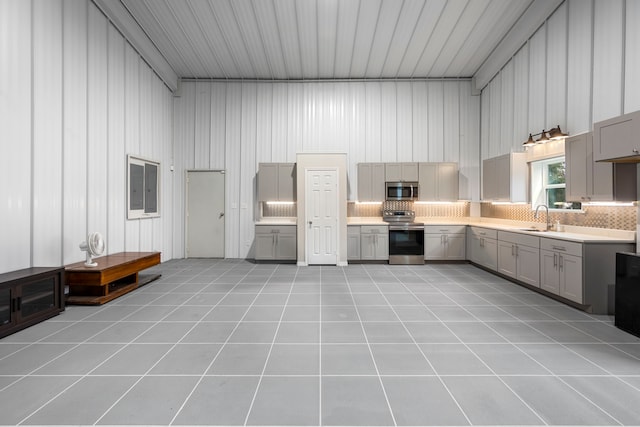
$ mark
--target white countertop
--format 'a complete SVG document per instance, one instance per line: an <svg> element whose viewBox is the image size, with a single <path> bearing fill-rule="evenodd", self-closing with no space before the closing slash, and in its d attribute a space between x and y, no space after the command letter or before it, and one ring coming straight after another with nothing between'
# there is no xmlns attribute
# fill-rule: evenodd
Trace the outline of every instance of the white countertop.
<svg viewBox="0 0 640 427"><path fill-rule="evenodd" d="M632 231L564 225L565 231L560 232L554 231L539 232L522 230L524 228L534 227L538 229L544 228L544 224L519 221L503 220L492 218L468 217L457 218L441 217L418 217L414 220L428 225L470 225L543 237L583 243L587 242L598 243L636 243L636 232ZM389 225L379 217L347 217L347 225L357 226L364 225ZM267 217L255 222L255 225L296 225L298 220L294 217Z"/></svg>
<svg viewBox="0 0 640 427"><path fill-rule="evenodd" d="M265 225L269 226L280 225L297 225L297 217L267 217L259 220L255 221L255 225Z"/></svg>

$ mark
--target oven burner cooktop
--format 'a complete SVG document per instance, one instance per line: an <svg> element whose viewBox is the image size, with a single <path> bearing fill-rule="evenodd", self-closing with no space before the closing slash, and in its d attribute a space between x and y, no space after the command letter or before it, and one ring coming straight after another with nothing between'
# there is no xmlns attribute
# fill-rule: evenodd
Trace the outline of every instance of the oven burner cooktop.
<svg viewBox="0 0 640 427"><path fill-rule="evenodd" d="M383 212L383 221L391 223L413 223L415 219L415 211L411 210L387 210Z"/></svg>

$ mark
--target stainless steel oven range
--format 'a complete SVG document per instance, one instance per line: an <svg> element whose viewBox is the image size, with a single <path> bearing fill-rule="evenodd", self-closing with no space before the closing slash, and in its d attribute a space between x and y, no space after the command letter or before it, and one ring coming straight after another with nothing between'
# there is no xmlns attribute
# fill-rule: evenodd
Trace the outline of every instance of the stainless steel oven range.
<svg viewBox="0 0 640 427"><path fill-rule="evenodd" d="M408 210L400 211L383 211L383 220L389 223L389 264L401 264L405 265L414 264L424 264L424 224L414 222L416 212Z"/></svg>

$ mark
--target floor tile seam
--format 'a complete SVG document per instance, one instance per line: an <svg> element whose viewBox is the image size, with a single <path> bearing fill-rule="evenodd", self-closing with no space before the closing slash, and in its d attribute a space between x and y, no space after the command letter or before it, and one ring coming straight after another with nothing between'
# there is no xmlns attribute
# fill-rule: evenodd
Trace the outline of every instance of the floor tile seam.
<svg viewBox="0 0 640 427"><path fill-rule="evenodd" d="M191 397L195 392L204 379L206 374L212 367L227 344L246 316L253 306L253 304L258 297L259 293L258 293L247 307L242 317L237 322L235 326L227 336L226 340L222 344L211 361L204 370L198 381L194 385L191 390L185 398L179 408L178 408L169 424L172 425L183 409ZM276 268L271 273L272 276L277 269ZM254 269L250 269L247 273L248 274ZM266 286L266 282L263 286Z"/></svg>
<svg viewBox="0 0 640 427"><path fill-rule="evenodd" d="M601 370L607 373L607 374L614 375L613 373L598 364L587 357L572 349L568 346L576 343L567 343L561 342L549 336L543 332L533 326L528 324L528 326L535 330L539 333L548 338L554 343L564 348L570 352ZM607 344L602 342L601 342L598 344Z"/></svg>
<svg viewBox="0 0 640 427"><path fill-rule="evenodd" d="M183 337L171 346L152 366L148 368L146 372L136 381L106 410L104 412L95 422L94 424L98 424L102 418L103 418L135 387L144 379L145 375L150 373L167 355L186 335L183 335ZM181 307L181 304L176 306L176 308L163 317L163 319L170 315L176 310ZM216 358L224 346L223 344L216 354ZM212 307L212 311L213 309L217 304ZM193 331L193 327L189 329ZM156 324L160 323L159 320ZM97 366L93 371L98 368ZM139 335L136 339L140 337Z"/></svg>
<svg viewBox="0 0 640 427"><path fill-rule="evenodd" d="M254 404L268 365L272 353L273 347L275 343L285 311L286 311L287 303L291 295L291 289L293 288L295 281L295 276L294 280L291 286L287 299L282 307L281 316L275 331L264 363L255 389L248 409L243 423L246 426L253 408Z"/></svg>
<svg viewBox="0 0 640 427"><path fill-rule="evenodd" d="M640 378L640 375L634 375L630 376L626 375L616 375L615 378L619 381L628 386L639 392L640 392L640 384L635 384L630 382L625 379L630 378Z"/></svg>
<svg viewBox="0 0 640 427"><path fill-rule="evenodd" d="M418 377L441 378L453 377L457 378L461 377L468 378L472 377L483 378L503 377L504 378L555 378L559 379L568 378L604 378L617 379L627 383L624 379L629 378L640 378L639 375L582 374L557 374L553 373L545 374L529 374L525 373L507 374L497 374L489 373L485 374L475 373L466 374L438 373L435 370L434 373L412 373L408 374L394 373L381 374L351 373L340 374L338 373L322 373L286 374L271 374L265 373L262 377L267 378L290 377L307 377L311 378L324 377L367 377L376 378L379 376L383 378L409 378ZM150 378L174 378L179 377L198 378L202 377L206 378L211 377L248 377L259 378L262 374L254 373L207 373L203 374L191 373L168 374L152 373L144 375L143 373L135 374L126 374L93 374L89 375L81 374L37 374L29 377L34 378L77 378L81 379L90 378L139 378L143 376ZM23 376L17 375L0 375L0 378L23 378ZM629 384L633 388L640 391L639 387Z"/></svg>
<svg viewBox="0 0 640 427"><path fill-rule="evenodd" d="M379 370L378 365L375 359L372 349L371 344L367 335L366 330L362 321L358 308L356 306L356 314L360 322L360 328L363 334L365 342L367 346L368 350L370 356L380 385L386 402L389 413L393 422L394 426L398 426L396 419L391 403ZM345 278L349 287L349 290L351 290L348 280L345 275ZM355 306L355 300L352 293L351 294L352 299ZM369 273L365 267L365 272ZM377 285L374 286L378 287Z"/></svg>
<svg viewBox="0 0 640 427"><path fill-rule="evenodd" d="M628 356L633 358L640 362L640 357L634 355L616 347L613 342L605 341L587 332L575 327L572 323L576 323L571 321L563 321L564 324L599 341L600 342L592 344L603 344L616 351L620 351ZM603 322L608 327L615 329L618 329L610 325ZM572 344L579 344L583 345L589 343L569 343Z"/></svg>
<svg viewBox="0 0 640 427"><path fill-rule="evenodd" d="M394 308L392 308L393 312L399 320L407 334L410 336L413 343L417 348L420 353L431 369L434 373L439 382L446 391L466 420L469 425L473 425L469 417L460 404L449 387L443 379L442 375L436 370L432 363L424 352L422 348L417 342L417 341L411 333ZM435 315L431 310L427 308L436 319L439 320L438 316ZM461 340L454 334L454 335L459 342ZM388 301L385 295L383 293L383 297ZM405 286L406 290L408 288Z"/></svg>
<svg viewBox="0 0 640 427"><path fill-rule="evenodd" d="M501 378L497 376L497 373L472 349L444 322L442 322L443 326L458 339L477 360L481 363L492 373L497 377L499 381L531 411L543 424L547 424L543 417L532 407ZM464 310L473 317L477 319L481 323L488 327L490 327L480 320L474 315L467 310L462 305L458 304L458 306ZM439 319L441 318L434 313L429 309L436 318ZM404 283L403 284L407 290L411 292ZM505 339L505 337L498 333L498 335Z"/></svg>

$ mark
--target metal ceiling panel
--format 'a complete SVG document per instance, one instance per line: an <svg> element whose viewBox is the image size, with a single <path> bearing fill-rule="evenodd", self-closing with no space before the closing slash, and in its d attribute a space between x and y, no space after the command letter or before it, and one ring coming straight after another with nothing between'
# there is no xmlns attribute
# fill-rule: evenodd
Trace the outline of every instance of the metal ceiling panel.
<svg viewBox="0 0 640 427"><path fill-rule="evenodd" d="M447 40L444 44L443 48L427 74L431 76L435 76L456 77L447 75L446 73L451 63L464 44L468 41L470 35L475 28L474 27L478 21L478 17L482 17L491 0L473 0L468 3L458 21L451 31Z"/></svg>
<svg viewBox="0 0 640 427"><path fill-rule="evenodd" d="M381 72L388 54L390 45L398 24L398 20L404 2L389 0L383 0L379 14L375 34L372 42L371 49L365 75L368 78L377 78L381 77Z"/></svg>
<svg viewBox="0 0 640 427"><path fill-rule="evenodd" d="M318 78L318 43L317 20L317 0L308 0L295 2L299 30L298 34L299 38L302 63L303 78Z"/></svg>
<svg viewBox="0 0 640 427"><path fill-rule="evenodd" d="M417 30L417 23L427 3L423 0L404 0L403 6L398 19L396 27L381 74L384 77L396 77L401 63L407 52L409 44L414 34Z"/></svg>
<svg viewBox="0 0 640 427"><path fill-rule="evenodd" d="M335 50L334 78L350 78L351 61L354 49L354 45L356 34L359 9L361 4L361 0L343 0L338 3L338 12L336 33L337 41Z"/></svg>
<svg viewBox="0 0 640 427"><path fill-rule="evenodd" d="M337 28L338 0L322 0L317 5L318 53L318 78L334 78L335 59L337 35Z"/></svg>
<svg viewBox="0 0 640 427"><path fill-rule="evenodd" d="M288 76L286 64L284 59L283 48L280 37L277 15L272 1L254 1L253 5L258 28L268 63L272 78L279 79L284 79Z"/></svg>
<svg viewBox="0 0 640 427"><path fill-rule="evenodd" d="M234 0L229 3L233 10L235 19L246 51L248 52L256 77L269 79L273 77L265 51L265 47L258 26L253 4L251 0Z"/></svg>
<svg viewBox="0 0 640 427"><path fill-rule="evenodd" d="M474 75L500 42L509 31L513 25L524 13L534 0L492 0L486 14L476 27L472 39L478 39L483 42L475 49L467 52L467 64L460 72L470 76Z"/></svg>
<svg viewBox="0 0 640 427"><path fill-rule="evenodd" d="M368 64L371 51L372 43L375 33L378 21L381 5L381 0L361 0L356 27L357 28L351 60L349 77L353 78L356 76L364 77Z"/></svg>
<svg viewBox="0 0 640 427"><path fill-rule="evenodd" d="M446 0L427 0L418 21L415 32L407 47L406 52L399 66L397 73L397 77L411 77L427 45L438 22L446 4Z"/></svg>
<svg viewBox="0 0 640 427"><path fill-rule="evenodd" d="M433 77L429 72L440 55L452 31L457 24L469 1L470 0L448 0L425 48L411 77Z"/></svg>
<svg viewBox="0 0 640 427"><path fill-rule="evenodd" d="M273 79L460 78L468 78L476 73L509 31L524 15L531 4L538 0L135 0L113 0L123 4L133 19L131 26L138 24L178 75L184 78Z"/></svg>
<svg viewBox="0 0 640 427"><path fill-rule="evenodd" d="M295 4L295 0L274 0L274 7L276 15L280 42L282 46L283 58L287 72L287 78L293 78L298 79L302 78L302 63L298 33L298 27L297 14Z"/></svg>

